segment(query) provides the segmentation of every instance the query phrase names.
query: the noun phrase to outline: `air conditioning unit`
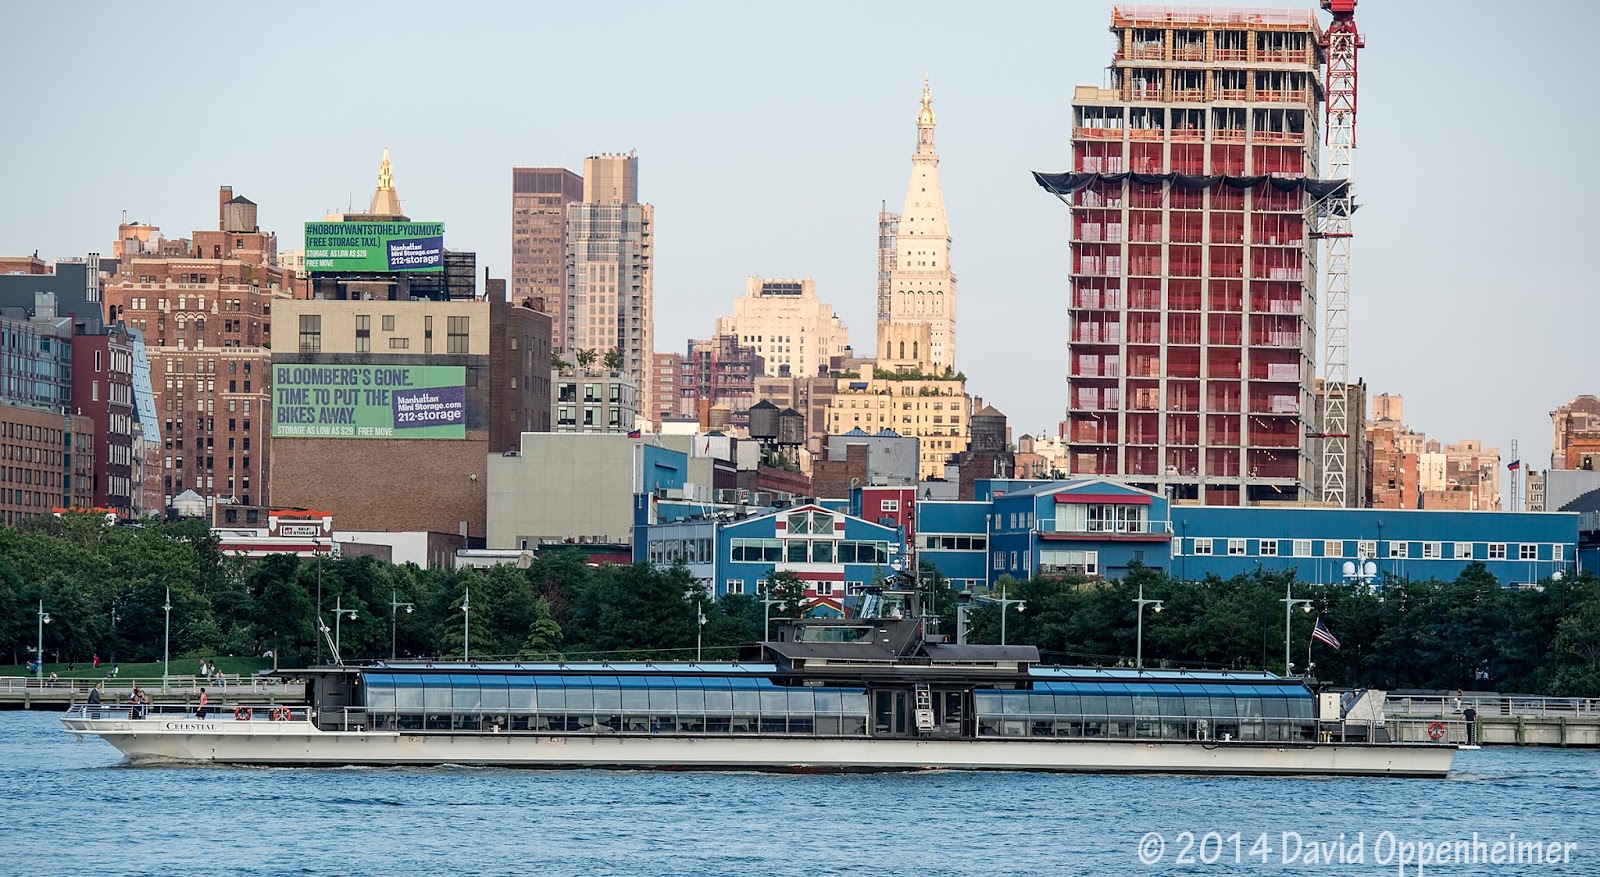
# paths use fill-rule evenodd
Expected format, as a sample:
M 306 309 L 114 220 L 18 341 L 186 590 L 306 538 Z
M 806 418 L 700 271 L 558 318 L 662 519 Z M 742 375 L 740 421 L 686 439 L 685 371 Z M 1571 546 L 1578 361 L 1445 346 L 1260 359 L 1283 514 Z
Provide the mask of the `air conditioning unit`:
M 773 497 L 772 492 L 755 492 L 752 496 L 752 504 L 758 506 L 764 507 L 772 505 Z
M 731 504 L 735 502 L 737 497 L 737 491 L 730 489 L 719 489 L 715 491 L 715 502 L 720 503 Z

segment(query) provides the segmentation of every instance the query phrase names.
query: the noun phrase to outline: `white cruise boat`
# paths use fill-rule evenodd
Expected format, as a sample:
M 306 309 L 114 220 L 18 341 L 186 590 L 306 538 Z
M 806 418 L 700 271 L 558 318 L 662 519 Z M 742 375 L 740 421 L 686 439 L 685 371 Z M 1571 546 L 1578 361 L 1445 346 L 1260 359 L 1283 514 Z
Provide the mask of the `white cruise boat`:
M 288 708 L 226 703 L 201 720 L 177 708 L 77 705 L 61 719 L 68 732 L 99 736 L 131 758 L 262 765 L 488 765 L 549 768 L 714 769 L 829 772 L 946 769 L 1117 773 L 1445 777 L 1458 747 L 1450 742 L 1392 742 L 1381 722 L 1353 722 L 1339 715 L 1318 716 L 1318 697 L 1301 681 L 1263 673 L 1040 667 L 1034 647 L 954 644 L 923 635 L 921 621 L 890 611 L 885 618 L 796 620 L 782 623 L 774 640 L 744 647 L 737 663 L 489 663 L 389 662 L 282 672 L 307 680 L 307 706 Z

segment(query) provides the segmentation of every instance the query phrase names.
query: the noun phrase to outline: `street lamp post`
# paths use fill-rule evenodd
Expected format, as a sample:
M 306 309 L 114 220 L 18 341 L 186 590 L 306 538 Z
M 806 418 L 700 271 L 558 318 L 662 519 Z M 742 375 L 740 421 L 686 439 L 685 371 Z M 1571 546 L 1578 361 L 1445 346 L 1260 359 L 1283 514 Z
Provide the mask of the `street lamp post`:
M 774 605 L 785 603 L 786 601 L 782 599 L 774 599 L 769 596 L 764 596 L 760 598 L 764 608 L 764 641 L 771 641 L 770 628 L 770 608 Z
M 1306 599 L 1297 599 L 1292 597 L 1292 582 L 1286 586 L 1286 597 L 1281 601 L 1285 603 L 1285 676 L 1290 675 L 1292 671 L 1291 651 L 1292 631 L 1292 611 L 1295 605 L 1301 605 L 1306 613 L 1310 613 L 1312 600 Z
M 170 585 L 165 589 L 165 597 L 163 606 L 164 612 L 163 672 L 163 692 L 168 691 L 168 678 L 170 674 L 170 612 L 172 607 L 170 601 Z
M 42 681 L 42 672 L 44 651 L 43 650 L 43 634 L 44 626 L 52 621 L 51 617 L 43 608 L 43 602 L 41 597 L 38 608 L 38 637 L 36 655 L 36 678 Z
M 701 662 L 702 653 L 703 628 L 707 622 L 707 618 L 703 613 L 701 606 L 701 602 L 696 600 L 697 626 L 696 663 Z
M 469 661 L 470 639 L 470 585 L 464 585 L 464 596 L 461 608 L 464 614 L 463 647 L 463 662 Z
M 403 607 L 409 615 L 414 611 L 414 604 L 409 602 L 401 602 L 397 600 L 397 590 L 392 588 L 391 601 L 391 660 L 395 660 L 396 654 L 397 624 L 398 610 Z
M 316 610 L 317 625 L 319 629 L 325 628 L 322 618 L 322 583 L 321 544 L 319 538 L 313 538 L 314 549 L 317 565 L 317 587 Z M 316 663 L 320 664 L 321 646 L 321 638 L 319 634 L 316 638 Z
M 342 609 L 342 594 L 336 597 L 335 636 L 334 641 L 335 661 L 342 665 L 342 641 L 340 635 L 341 619 L 347 614 L 352 621 L 357 620 L 358 614 L 355 609 L 347 610 Z
M 1142 654 L 1142 621 L 1144 608 L 1148 605 L 1154 606 L 1153 612 L 1160 613 L 1164 607 L 1163 601 L 1146 599 L 1143 597 L 1142 584 L 1139 590 L 1138 597 L 1132 602 L 1136 603 L 1138 616 L 1136 642 L 1136 669 L 1143 669 Z
M 1017 606 L 1017 611 L 1022 611 L 1025 605 L 1025 601 L 1017 599 L 1007 599 L 1004 584 L 1002 594 L 999 598 L 989 595 L 978 596 L 974 599 L 1000 606 L 1001 634 L 1001 645 L 1007 645 L 1007 608 L 1013 604 Z

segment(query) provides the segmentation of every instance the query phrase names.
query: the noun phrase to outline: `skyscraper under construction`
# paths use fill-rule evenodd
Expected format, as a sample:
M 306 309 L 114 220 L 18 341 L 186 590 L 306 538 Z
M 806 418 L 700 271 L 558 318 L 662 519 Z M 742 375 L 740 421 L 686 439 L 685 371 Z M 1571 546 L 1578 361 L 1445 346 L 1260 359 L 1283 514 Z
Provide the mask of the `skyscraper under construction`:
M 1117 6 L 1110 28 L 1118 41 L 1106 87 L 1079 86 L 1073 95 L 1072 171 L 1036 177 L 1071 207 L 1069 395 L 1065 428 L 1072 474 L 1106 476 L 1186 499 L 1222 506 L 1315 498 L 1309 446 L 1316 340 L 1316 252 L 1312 206 L 1329 185 L 1317 181 L 1322 32 L 1311 11 Z

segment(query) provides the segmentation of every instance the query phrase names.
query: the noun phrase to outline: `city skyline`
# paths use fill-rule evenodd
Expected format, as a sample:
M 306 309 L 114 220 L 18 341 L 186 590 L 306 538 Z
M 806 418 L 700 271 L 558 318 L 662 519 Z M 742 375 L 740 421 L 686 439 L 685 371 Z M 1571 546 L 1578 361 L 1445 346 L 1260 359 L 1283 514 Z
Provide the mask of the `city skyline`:
M 514 35 L 535 20 L 543 27 L 577 26 L 576 9 L 470 9 L 442 22 L 397 10 L 384 38 L 396 56 L 430 60 L 427 74 L 407 78 L 406 94 L 455 120 L 451 125 L 416 125 L 419 114 L 394 111 L 389 83 L 328 76 L 329 60 L 348 50 L 334 35 L 362 32 L 366 17 L 354 10 L 324 9 L 315 30 L 287 15 L 262 22 L 222 9 L 203 22 L 121 20 L 110 11 L 70 22 L 81 50 L 65 70 L 34 40 L 10 56 L 17 70 L 48 70 L 51 78 L 14 76 L 2 88 L 13 105 L 38 107 L 36 122 L 0 146 L 0 174 L 10 209 L 0 212 L 0 253 L 53 258 L 103 252 L 122 212 L 176 235 L 209 224 L 208 192 L 228 184 L 260 203 L 262 228 L 280 233 L 280 250 L 295 249 L 300 223 L 366 200 L 376 159 L 388 145 L 409 215 L 446 224 L 450 247 L 475 251 L 496 277 L 510 277 L 509 166 L 580 167 L 584 155 L 638 149 L 642 200 L 658 207 L 656 347 L 673 352 L 726 309 L 749 276 L 814 276 L 864 351 L 875 308 L 874 212 L 900 194 L 923 73 L 930 74 L 939 113 L 941 172 L 965 287 L 986 303 L 962 314 L 962 366 L 974 391 L 1010 415 L 1014 434 L 1052 432 L 1065 411 L 1067 214 L 1027 173 L 1067 170 L 1070 88 L 1101 76 L 1110 3 L 1016 9 L 1002 19 L 955 5 L 906 21 L 894 9 L 852 8 L 849 28 L 825 16 L 751 10 L 725 17 L 713 5 L 662 10 L 639 6 L 616 68 L 596 71 L 581 95 L 561 88 L 559 75 L 528 109 L 508 101 L 511 77 L 527 78 Z M 1548 82 L 1584 82 L 1594 63 L 1576 40 L 1600 15 L 1585 4 L 1543 4 L 1570 24 L 1545 33 L 1554 17 L 1491 15 L 1501 7 L 1475 2 L 1440 11 L 1418 3 L 1363 6 L 1363 94 L 1352 298 L 1351 380 L 1407 396 L 1410 422 L 1443 439 L 1479 438 L 1539 465 L 1549 455 L 1549 412 L 1582 392 L 1600 357 L 1581 335 L 1582 203 L 1600 193 L 1557 160 L 1530 161 L 1521 126 L 1496 128 L 1494 108 L 1517 106 L 1519 119 L 1568 118 L 1558 90 L 1523 88 L 1524 74 Z M 250 75 L 273 85 L 264 112 L 243 110 L 258 135 L 241 138 L 169 119 L 121 79 L 136 62 L 140 81 L 182 87 L 184 109 L 246 109 L 233 85 L 194 76 L 230 51 L 218 35 L 249 26 L 274 48 Z M 838 59 L 828 66 L 765 65 L 772 31 Z M 15 10 L 20 31 L 47 34 L 69 24 L 49 7 Z M 139 133 L 134 172 L 118 173 L 107 132 Z M 1487 198 L 1472 181 L 1489 169 L 1515 168 L 1517 184 Z M 146 56 L 129 48 L 173 40 L 195 48 L 181 56 Z M 581 55 L 552 42 L 552 74 Z M 460 65 L 437 64 L 441 44 L 463 54 Z M 1594 124 L 1578 113 L 1562 130 L 1581 135 Z M 1492 19 L 1497 38 L 1484 48 L 1480 30 Z M 889 37 L 912 51 L 881 52 Z

